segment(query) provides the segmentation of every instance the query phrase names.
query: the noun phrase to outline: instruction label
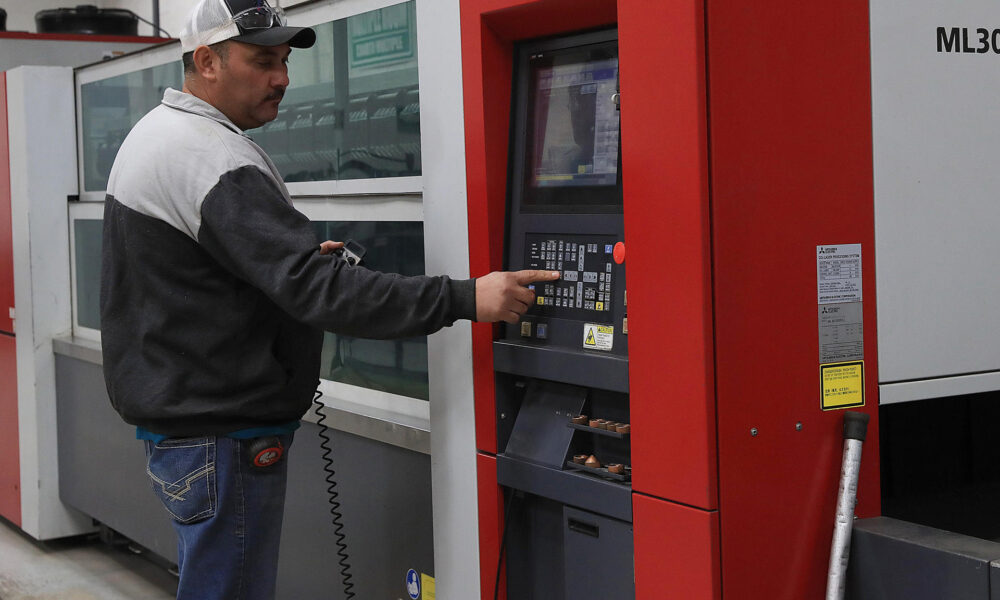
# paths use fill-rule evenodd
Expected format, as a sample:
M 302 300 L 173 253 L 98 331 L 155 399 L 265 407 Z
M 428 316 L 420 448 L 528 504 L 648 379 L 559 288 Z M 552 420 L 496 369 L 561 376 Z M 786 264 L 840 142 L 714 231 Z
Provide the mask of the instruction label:
M 817 276 L 818 304 L 857 302 L 862 302 L 862 244 L 845 244 L 843 245 L 827 245 L 817 246 Z
M 614 327 L 609 325 L 586 323 L 583 330 L 583 347 L 587 349 L 609 351 L 613 349 Z
M 864 365 L 863 361 L 821 365 L 822 409 L 827 410 L 864 406 Z
M 821 304 L 818 309 L 819 349 L 819 360 L 821 364 L 863 360 L 863 305 L 860 301 L 851 303 Z

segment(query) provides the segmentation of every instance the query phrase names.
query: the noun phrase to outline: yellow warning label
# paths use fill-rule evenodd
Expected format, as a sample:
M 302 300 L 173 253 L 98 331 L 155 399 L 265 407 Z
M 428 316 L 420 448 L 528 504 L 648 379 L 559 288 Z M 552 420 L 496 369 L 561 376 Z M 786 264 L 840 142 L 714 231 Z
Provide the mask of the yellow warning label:
M 821 365 L 822 409 L 829 410 L 860 406 L 864 406 L 864 361 L 853 362 L 837 363 Z
M 600 324 L 586 323 L 584 325 L 583 348 L 590 349 L 609 351 L 613 349 L 614 337 L 614 327 Z
M 436 596 L 435 587 L 435 578 L 421 572 L 421 600 L 435 600 Z
M 544 302 L 545 298 L 541 296 L 540 296 L 536 298 L 536 303 L 539 305 L 544 305 Z

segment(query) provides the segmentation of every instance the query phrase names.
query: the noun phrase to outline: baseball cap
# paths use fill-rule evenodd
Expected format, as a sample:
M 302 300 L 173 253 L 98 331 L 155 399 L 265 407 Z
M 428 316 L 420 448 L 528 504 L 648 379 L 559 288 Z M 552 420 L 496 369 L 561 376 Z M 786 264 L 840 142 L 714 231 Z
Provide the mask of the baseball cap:
M 287 43 L 296 48 L 309 48 L 315 43 L 315 31 L 308 27 L 286 27 L 283 12 L 270 6 L 265 0 L 200 0 L 189 15 L 180 36 L 182 53 L 190 52 L 202 45 L 211 45 L 228 39 L 261 46 L 274 46 Z

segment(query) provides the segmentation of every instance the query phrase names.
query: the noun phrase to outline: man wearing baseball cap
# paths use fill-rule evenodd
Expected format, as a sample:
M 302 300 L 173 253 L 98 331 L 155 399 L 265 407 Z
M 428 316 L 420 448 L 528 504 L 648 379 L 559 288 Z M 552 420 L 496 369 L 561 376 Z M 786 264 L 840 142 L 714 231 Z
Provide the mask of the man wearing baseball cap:
M 343 244 L 317 240 L 309 220 L 293 208 L 287 189 L 268 155 L 242 132 L 273 120 L 289 82 L 286 63 L 292 48 L 309 48 L 316 40 L 311 28 L 286 26 L 283 15 L 261 0 L 201 0 L 194 8 L 181 35 L 185 80 L 182 92 L 168 88 L 161 104 L 139 121 L 122 144 L 111 172 L 105 205 L 101 305 L 104 374 L 112 405 L 146 443 L 148 473 L 154 491 L 170 515 L 178 537 L 179 599 L 273 599 L 286 484 L 286 452 L 317 387 L 323 329 L 357 337 L 394 338 L 429 334 L 460 319 L 516 322 L 535 300 L 528 283 L 557 279 L 556 271 L 495 272 L 476 279 L 385 274 L 347 263 L 336 252 Z

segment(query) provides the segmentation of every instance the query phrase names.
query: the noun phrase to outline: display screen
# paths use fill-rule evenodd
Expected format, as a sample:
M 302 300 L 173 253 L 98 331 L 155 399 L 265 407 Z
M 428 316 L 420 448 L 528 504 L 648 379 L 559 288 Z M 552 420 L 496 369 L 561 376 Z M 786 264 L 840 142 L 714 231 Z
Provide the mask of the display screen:
M 617 91 L 618 73 L 618 58 L 596 60 L 554 65 L 536 69 L 534 73 L 536 94 L 534 104 L 534 152 L 532 168 L 532 185 L 539 186 L 615 185 L 617 178 L 619 123 L 619 113 L 612 98 Z
M 616 42 L 602 42 L 587 45 L 536 53 L 527 57 L 527 71 L 521 84 L 528 90 L 523 96 L 524 124 L 517 133 L 523 144 L 520 193 L 522 209 L 531 212 L 595 212 L 618 211 L 621 201 L 617 188 L 620 177 L 619 111 L 617 106 L 618 78 L 618 58 Z

